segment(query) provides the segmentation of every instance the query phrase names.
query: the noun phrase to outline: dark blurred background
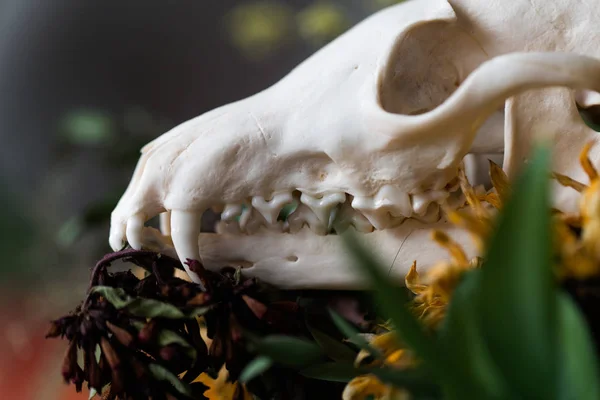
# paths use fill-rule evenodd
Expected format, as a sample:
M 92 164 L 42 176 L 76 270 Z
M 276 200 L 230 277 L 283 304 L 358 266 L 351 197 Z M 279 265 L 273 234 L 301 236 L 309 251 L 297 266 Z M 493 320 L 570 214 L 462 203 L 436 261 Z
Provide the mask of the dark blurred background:
M 88 398 L 61 384 L 59 359 L 65 348 L 63 342 L 43 340 L 48 320 L 72 309 L 85 293 L 90 266 L 109 249 L 107 242 L 109 216 L 132 173 L 141 146 L 180 123 L 216 107 L 246 97 L 273 84 L 307 56 L 368 15 L 398 0 L 290 0 L 286 1 L 180 0 L 109 1 L 105 0 L 0 0 L 0 225 L 0 399 L 44 399 Z

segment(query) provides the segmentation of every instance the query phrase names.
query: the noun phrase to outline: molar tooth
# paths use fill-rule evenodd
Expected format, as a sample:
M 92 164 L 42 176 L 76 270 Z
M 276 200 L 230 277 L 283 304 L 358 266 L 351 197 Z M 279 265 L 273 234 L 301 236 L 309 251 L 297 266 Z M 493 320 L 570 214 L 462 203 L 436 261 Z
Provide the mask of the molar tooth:
M 288 192 L 283 192 L 272 195 L 271 200 L 265 200 L 265 198 L 260 196 L 256 196 L 252 198 L 252 205 L 264 218 L 269 224 L 276 224 L 278 216 L 281 210 L 285 205 L 293 202 L 293 198 L 292 193 Z
M 374 199 L 374 205 L 376 209 L 382 208 L 383 209 L 387 209 L 393 216 L 402 217 L 410 217 L 413 211 L 409 194 L 401 191 L 400 189 L 391 185 L 385 185 L 378 192 Z
M 425 223 L 431 224 L 439 221 L 441 217 L 440 212 L 440 208 L 439 204 L 435 203 L 430 203 L 428 207 L 424 213 L 415 218 L 419 221 Z
M 233 221 L 234 219 L 242 214 L 243 209 L 242 205 L 238 204 L 229 204 L 225 205 L 224 209 L 221 215 L 221 219 L 225 221 Z
M 321 222 L 329 228 L 333 220 L 332 217 L 332 212 L 338 204 L 344 203 L 346 199 L 345 193 L 341 192 L 333 192 L 324 194 L 319 198 L 302 193 L 299 201 L 309 207 Z
M 432 190 L 425 192 L 412 195 L 412 206 L 416 214 L 420 216 L 424 216 L 427 212 L 429 207 L 431 203 L 436 202 L 442 202 L 446 200 L 449 196 L 449 192 L 442 190 Z
M 289 215 L 287 221 L 290 233 L 296 233 L 302 229 L 305 224 L 315 233 L 319 235 L 325 235 L 328 233 L 327 227 L 307 205 L 303 204 L 299 204 L 295 211 Z
M 393 217 L 388 210 L 387 207 L 381 208 L 376 208 L 376 201 L 371 197 L 355 197 L 352 202 L 352 207 L 360 211 L 373 226 L 375 229 L 380 230 L 399 224 L 405 219 L 404 217 L 396 218 Z

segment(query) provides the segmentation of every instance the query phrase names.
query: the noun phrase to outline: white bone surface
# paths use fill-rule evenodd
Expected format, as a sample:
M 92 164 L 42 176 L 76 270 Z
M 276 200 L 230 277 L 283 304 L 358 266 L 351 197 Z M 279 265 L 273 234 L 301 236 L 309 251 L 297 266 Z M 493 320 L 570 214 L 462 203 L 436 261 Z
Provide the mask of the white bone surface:
M 467 174 L 472 177 L 480 175 L 474 168 L 484 156 L 504 154 L 504 167 L 511 177 L 522 167 L 537 136 L 552 137 L 556 145 L 554 170 L 585 181 L 576 159 L 585 142 L 598 135 L 582 122 L 575 103 L 585 108 L 599 103 L 600 81 L 600 9 L 592 2 L 569 0 L 412 0 L 374 14 L 313 55 L 275 85 L 247 99 L 218 108 L 182 124 L 145 146 L 129 186 L 112 214 L 110 244 L 116 250 L 127 240 L 136 249 L 144 244 L 143 222 L 164 211 L 171 212 L 169 230 L 179 259 L 198 258 L 212 269 L 231 264 L 246 266 L 246 273 L 283 287 L 360 287 L 364 281 L 350 268 L 337 236 L 329 234 L 332 226 L 346 229 L 351 223 L 365 233 L 372 224 L 376 230 L 361 236 L 385 262 L 393 263 L 389 276 L 400 281 L 415 258 L 423 268 L 446 256 L 428 237 L 427 231 L 440 221 L 440 204 L 459 206 L 460 193 L 449 193 L 449 183 L 456 177 L 459 164 L 468 155 Z M 217 234 L 199 234 L 201 214 L 208 208 L 225 206 Z M 578 196 L 573 190 L 555 187 L 557 208 L 573 209 Z M 280 209 L 293 193 L 300 193 L 301 203 L 284 224 L 276 219 Z M 465 237 L 453 228 L 448 228 L 460 241 Z M 592 158 L 598 162 L 600 148 L 593 149 Z

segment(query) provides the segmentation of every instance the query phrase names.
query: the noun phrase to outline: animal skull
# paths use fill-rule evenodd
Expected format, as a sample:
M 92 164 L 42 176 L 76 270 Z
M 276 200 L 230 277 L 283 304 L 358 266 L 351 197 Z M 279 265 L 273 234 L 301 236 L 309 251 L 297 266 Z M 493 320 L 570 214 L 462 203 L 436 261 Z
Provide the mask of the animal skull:
M 428 236 L 431 227 L 444 229 L 473 252 L 465 233 L 447 224 L 439 206 L 456 207 L 463 201 L 456 182 L 457 171 L 465 156 L 471 157 L 467 172 L 474 177 L 473 160 L 504 154 L 504 167 L 512 177 L 525 160 L 536 131 L 555 135 L 556 150 L 555 170 L 585 181 L 577 166 L 577 154 L 584 143 L 597 135 L 579 119 L 575 97 L 585 106 L 599 104 L 594 91 L 600 91 L 600 61 L 582 55 L 600 56 L 597 8 L 567 0 L 516 0 L 511 2 L 468 0 L 414 0 L 388 8 L 370 17 L 303 62 L 277 84 L 249 98 L 219 108 L 184 123 L 145 146 L 129 186 L 112 215 L 110 245 L 117 251 L 126 239 L 134 249 L 157 242 L 162 251 L 175 251 L 181 260 L 200 259 L 209 269 L 229 265 L 245 267 L 245 274 L 287 288 L 347 288 L 364 286 L 345 256 L 339 235 L 325 234 L 353 227 L 389 267 L 390 277 L 402 279 L 415 258 L 423 267 L 445 257 Z M 216 233 L 199 233 L 202 213 L 211 207 L 222 213 Z M 171 234 L 172 248 L 143 223 L 160 212 L 164 235 Z M 575 205 L 575 191 L 558 191 L 557 206 L 566 210 Z M 294 202 L 299 204 L 285 224 L 277 218 L 284 205 Z

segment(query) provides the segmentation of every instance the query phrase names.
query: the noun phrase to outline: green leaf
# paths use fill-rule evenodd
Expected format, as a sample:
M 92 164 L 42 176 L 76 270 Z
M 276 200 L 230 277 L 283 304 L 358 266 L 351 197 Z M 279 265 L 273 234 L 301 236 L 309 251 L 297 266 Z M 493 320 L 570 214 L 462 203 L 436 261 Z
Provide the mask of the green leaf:
M 177 319 L 186 318 L 185 314 L 175 306 L 154 299 L 136 298 L 127 306 L 127 310 L 133 315 L 140 317 L 150 318 L 154 318 L 158 317 L 170 319 Z
M 377 358 L 382 359 L 383 355 L 380 350 L 370 345 L 368 341 L 349 323 L 345 319 L 335 312 L 329 308 L 329 313 L 334 323 L 341 333 L 349 339 L 353 343 L 363 350 L 367 351 L 373 356 Z
M 318 344 L 319 344 L 326 355 L 335 361 L 342 362 L 347 362 L 351 363 L 355 360 L 357 353 L 339 341 L 326 334 L 322 331 L 316 328 L 307 322 L 307 327 Z
M 551 151 L 546 147 L 538 147 L 533 158 L 515 185 L 512 198 L 508 200 L 498 218 L 498 225 L 482 268 L 481 283 L 478 293 L 478 318 L 488 347 L 495 363 L 503 373 L 509 386 L 523 398 L 556 398 L 557 388 L 557 324 L 555 287 L 551 264 L 551 236 L 548 168 Z
M 403 388 L 411 392 L 411 398 L 420 398 L 435 399 L 441 397 L 440 387 L 436 384 L 432 377 L 426 373 L 424 369 L 407 369 L 403 370 L 387 368 L 377 368 L 368 370 L 363 373 L 369 373 L 374 375 L 382 382 L 399 388 Z M 465 398 L 477 398 L 469 396 Z
M 174 331 L 166 329 L 161 329 L 158 333 L 156 337 L 156 344 L 162 347 L 172 344 L 177 344 L 185 349 L 187 354 L 192 360 L 196 359 L 197 353 L 194 347 L 186 340 Z M 131 323 L 139 332 L 145 325 L 145 323 L 140 321 L 132 321 Z
M 476 311 L 478 285 L 480 281 L 481 270 L 473 270 L 464 274 L 462 280 L 453 293 L 440 333 L 440 342 L 443 349 L 447 353 L 457 372 L 461 374 L 461 380 L 449 381 L 444 384 L 453 386 L 446 391 L 455 394 L 457 398 L 476 398 L 480 399 L 497 398 L 508 398 L 502 376 L 493 362 L 481 331 Z
M 114 121 L 106 114 L 96 110 L 77 110 L 66 115 L 61 122 L 61 127 L 62 136 L 71 143 L 77 145 L 95 145 L 107 143 L 113 138 L 115 130 Z
M 96 286 L 91 289 L 91 293 L 99 294 L 103 297 L 117 309 L 121 309 L 128 306 L 133 300 L 122 288 L 116 288 L 105 286 Z
M 561 375 L 560 385 L 560 399 L 569 400 L 593 400 L 600 399 L 600 384 L 598 379 L 600 371 L 592 338 L 583 317 L 570 297 L 561 293 L 558 300 L 559 322 L 559 343 Z
M 299 373 L 304 376 L 309 378 L 328 381 L 339 382 L 348 382 L 355 377 L 365 373 L 351 364 L 346 363 L 326 362 L 327 363 L 316 364 L 301 370 Z
M 249 363 L 246 366 L 240 375 L 238 381 L 243 384 L 248 382 L 261 375 L 269 369 L 270 369 L 274 362 L 268 357 L 262 356 L 258 356 Z
M 349 233 L 344 233 L 346 248 L 354 258 L 355 265 L 370 281 L 371 287 L 375 288 L 374 296 L 378 307 L 385 316 L 390 318 L 401 340 L 409 346 L 427 365 L 437 376 L 451 381 L 456 376 L 455 372 L 449 367 L 449 363 L 444 352 L 439 347 L 438 343 L 428 334 L 424 330 L 422 325 L 406 306 L 408 299 L 404 291 L 392 285 L 386 271 L 353 235 Z
M 173 305 L 156 300 L 143 298 L 134 298 L 128 295 L 123 289 L 104 286 L 96 286 L 91 289 L 92 293 L 100 294 L 116 308 L 119 309 L 127 308 L 130 313 L 135 316 L 149 318 L 162 317 L 160 318 L 176 319 L 187 318 L 183 312 Z M 202 310 L 198 312 L 204 312 Z
M 180 380 L 177 376 L 161 365 L 152 363 L 148 365 L 150 371 L 154 377 L 158 380 L 164 381 L 169 383 L 180 393 L 191 398 L 192 392 L 189 386 Z
M 304 367 L 322 360 L 324 356 L 324 354 L 318 345 L 303 339 L 279 335 L 270 335 L 253 342 L 257 352 L 270 358 L 274 361 L 285 366 L 294 367 Z

